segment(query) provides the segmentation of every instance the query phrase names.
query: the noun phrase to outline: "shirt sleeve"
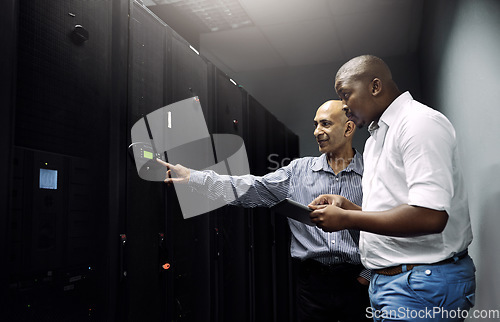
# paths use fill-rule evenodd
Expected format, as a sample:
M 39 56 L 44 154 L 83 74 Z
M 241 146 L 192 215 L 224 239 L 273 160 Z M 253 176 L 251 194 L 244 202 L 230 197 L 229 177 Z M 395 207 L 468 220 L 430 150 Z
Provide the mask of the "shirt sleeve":
M 453 152 L 455 148 L 455 132 L 450 122 L 441 114 L 431 115 L 416 115 L 403 124 L 401 135 L 401 148 L 407 184 L 409 192 L 408 201 L 409 205 L 419 206 L 441 211 L 449 211 L 453 194 Z
M 292 172 L 293 162 L 289 165 L 279 169 L 262 177 L 250 175 L 236 176 L 220 175 L 211 170 L 199 171 L 191 170 L 189 185 L 198 192 L 202 193 L 212 200 L 223 198 L 228 204 L 246 207 L 270 207 L 284 199 L 288 196 L 290 181 Z

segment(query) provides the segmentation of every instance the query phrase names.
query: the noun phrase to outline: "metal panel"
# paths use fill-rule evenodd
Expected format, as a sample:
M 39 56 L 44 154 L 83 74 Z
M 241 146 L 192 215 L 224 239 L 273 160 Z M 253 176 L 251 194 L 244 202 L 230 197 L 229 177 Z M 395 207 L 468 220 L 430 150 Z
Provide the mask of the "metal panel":
M 106 204 L 108 192 L 102 178 L 107 178 L 107 165 L 108 119 L 110 76 L 111 3 L 102 1 L 31 1 L 19 0 L 17 77 L 16 82 L 15 147 L 34 157 L 22 165 L 22 179 L 11 188 L 22 193 L 22 208 L 17 202 L 10 217 L 20 227 L 18 231 L 29 231 L 21 239 L 17 238 L 14 256 L 21 258 L 22 270 L 11 271 L 12 313 L 22 319 L 36 315 L 38 320 L 78 320 L 82 318 L 96 317 L 94 312 L 104 312 L 104 292 L 97 292 L 97 280 L 103 281 L 106 274 L 106 254 L 95 246 L 103 242 L 106 223 L 106 207 L 96 208 L 86 206 L 83 212 L 91 212 L 97 220 L 91 230 L 95 233 L 90 240 L 89 227 L 79 229 L 78 250 L 71 247 L 78 244 L 69 242 L 69 209 L 79 210 L 74 198 L 69 198 L 70 163 L 79 157 L 89 164 L 89 180 L 92 184 L 81 186 L 80 192 L 92 196 L 93 205 Z M 41 190 L 35 186 L 39 175 L 39 162 L 43 159 L 49 159 L 57 165 L 62 180 L 60 190 L 55 191 Z M 76 42 L 72 35 L 78 24 L 88 32 L 90 38 L 84 42 Z M 90 274 L 78 283 L 69 282 L 65 276 L 76 269 Z M 77 260 L 71 260 L 69 253 L 75 251 L 82 252 Z M 70 306 L 64 304 L 71 298 L 72 302 Z M 91 275 L 88 266 L 93 270 Z
M 78 200 L 80 196 L 97 201 L 93 182 L 80 182 L 78 192 L 73 191 L 70 187 L 76 184 L 73 180 L 71 167 L 75 164 L 83 164 L 83 160 L 74 157 L 21 148 L 17 147 L 14 160 L 15 168 L 14 178 L 16 183 L 12 190 L 13 199 L 9 219 L 11 227 L 11 240 L 15 246 L 9 258 L 11 269 L 11 313 L 25 317 L 39 315 L 41 320 L 51 319 L 51 314 L 60 315 L 62 320 L 71 318 L 77 320 L 85 316 L 94 309 L 99 297 L 95 270 L 101 272 L 97 249 L 100 234 L 95 225 L 75 225 L 76 221 L 72 219 L 71 213 L 80 213 L 79 222 L 86 222 L 94 216 L 96 203 L 83 203 Z M 42 180 L 44 176 L 42 170 L 56 174 L 53 181 L 48 184 Z M 63 302 L 74 296 L 78 297 L 72 305 L 72 310 L 63 307 Z M 67 279 L 75 274 L 77 279 Z M 26 305 L 34 307 L 26 311 Z
M 295 321 L 296 315 L 296 286 L 297 276 L 296 267 L 291 260 L 290 255 L 286 260 L 288 261 L 288 283 L 288 303 L 289 321 Z M 284 162 L 284 165 L 288 165 L 291 160 L 295 159 L 300 157 L 299 148 L 299 137 L 289 129 L 287 127 L 286 132 L 286 141 L 287 151 L 286 155 L 288 159 L 287 162 Z M 282 227 L 283 234 L 288 235 L 290 234 L 288 224 L 286 228 Z M 288 245 L 288 249 L 290 248 Z M 286 309 L 286 303 L 285 306 Z
M 126 286 L 125 312 L 126 320 L 131 321 L 145 320 L 150 321 L 158 321 L 166 314 L 164 305 L 166 293 L 165 274 L 162 270 L 159 256 L 160 248 L 159 234 L 164 233 L 165 218 L 164 191 L 162 183 L 146 181 L 138 177 L 134 161 L 129 157 L 127 165 L 127 190 L 126 245 L 123 256 L 124 266 L 122 274 L 127 274 L 124 279 Z M 167 48 L 167 35 L 165 25 L 138 2 L 131 2 L 130 11 L 129 57 L 129 117 L 128 130 L 141 117 L 166 105 L 165 92 Z
M 0 146 L 4 152 L 0 156 L 0 177 L 4 178 L 0 184 L 0 213 L 7 214 L 9 206 L 10 185 L 15 185 L 12 180 L 12 158 L 13 154 L 12 147 L 14 129 L 13 125 L 14 121 L 15 99 L 15 83 L 18 19 L 17 4 L 17 0 L 9 0 L 3 2 L 0 14 L 0 20 L 3 26 L 0 32 L 0 40 L 4 46 L 3 50 L 0 53 L 0 69 L 2 72 L 0 76 L 0 98 L 2 106 L 2 117 L 0 120 Z M 10 243 L 8 237 L 10 226 L 5 219 L 0 224 L 0 256 L 3 258 L 8 258 L 14 245 Z M 0 270 L 0 309 L 5 308 L 1 311 L 7 311 L 7 307 L 4 308 L 8 281 L 8 268 L 4 265 Z
M 250 258 L 249 223 L 248 210 L 233 206 L 226 206 L 217 210 L 216 225 L 219 240 L 216 244 L 218 255 L 217 259 L 219 312 L 218 321 L 251 321 L 253 317 L 252 304 L 250 294 Z M 243 105 L 245 94 L 240 88 L 231 83 L 227 77 L 218 71 L 216 75 L 216 106 L 215 110 L 216 116 L 216 133 L 227 133 L 242 136 L 246 120 L 243 116 Z
M 169 310 L 167 318 L 182 321 L 201 321 L 210 319 L 214 313 L 211 309 L 211 301 L 216 301 L 211 291 L 211 274 L 213 255 L 211 247 L 215 232 L 211 226 L 211 214 L 205 214 L 184 220 L 173 187 L 169 187 L 167 191 L 168 201 L 166 231 L 168 256 L 171 265 L 168 282 L 168 302 Z M 213 129 L 208 121 L 211 104 L 208 89 L 209 65 L 205 60 L 190 49 L 189 44 L 172 30 L 168 28 L 170 36 L 168 48 L 171 55 L 169 62 L 171 69 L 168 84 L 170 95 L 169 103 L 175 102 L 195 96 L 199 98 L 209 130 Z M 213 157 L 213 149 L 204 143 L 202 146 L 189 146 L 197 151 L 200 159 L 195 163 L 202 164 L 208 164 Z
M 252 236 L 253 242 L 253 272 L 254 313 L 256 321 L 271 321 L 275 320 L 275 300 L 274 295 L 275 291 L 274 282 L 274 217 L 267 208 L 252 208 L 253 228 Z M 247 112 L 249 133 L 248 142 L 249 159 L 252 174 L 257 175 L 264 175 L 269 172 L 268 165 L 268 145 L 271 137 L 268 134 L 267 119 L 271 115 L 256 99 L 249 95 Z
M 176 102 L 191 97 L 198 96 L 206 119 L 209 112 L 208 77 L 208 65 L 206 61 L 192 50 L 189 44 L 174 32 L 172 30 L 172 45 L 171 49 L 172 53 L 172 81 L 171 85 L 172 91 L 172 98 L 169 102 Z M 209 124 L 209 131 L 211 129 Z
M 291 291 L 290 278 L 291 263 L 290 256 L 290 232 L 287 219 L 282 216 L 275 216 L 275 225 L 274 229 L 275 237 L 275 247 L 274 251 L 275 269 L 275 301 L 276 319 L 279 321 L 289 321 L 291 305 L 289 295 Z M 275 160 L 282 166 L 284 160 L 288 160 L 286 148 L 286 127 L 273 116 L 271 116 L 267 119 L 268 130 L 271 138 L 269 148 L 269 155 L 277 156 Z
M 228 133 L 238 135 L 242 137 L 246 119 L 243 116 L 243 100 L 245 93 L 237 86 L 232 83 L 227 76 L 226 76 L 219 71 L 216 74 L 216 105 L 215 109 L 216 117 L 216 133 Z
M 103 130 L 107 125 L 107 105 L 109 101 L 109 70 L 110 22 L 110 3 L 94 1 L 66 1 L 60 0 L 47 3 L 40 1 L 20 1 L 18 80 L 16 120 L 16 145 L 47 151 L 87 157 L 101 147 L 104 136 Z M 82 25 L 89 33 L 90 40 L 82 44 L 73 43 L 70 36 L 77 24 Z
M 108 177 L 108 210 L 107 214 L 108 226 L 106 230 L 107 236 L 105 244 L 109 250 L 108 255 L 107 277 L 102 283 L 108 287 L 105 292 L 107 312 L 103 315 L 103 320 L 110 321 L 123 321 L 127 319 L 124 310 L 127 297 L 126 292 L 126 283 L 123 276 L 125 248 L 121 235 L 126 232 L 127 164 L 127 152 L 129 128 L 127 122 L 129 106 L 128 101 L 128 72 L 129 64 L 128 60 L 129 50 L 130 0 L 117 0 L 112 2 L 112 18 L 111 71 L 110 105 L 109 112 L 109 147 L 108 152 L 109 158 L 107 166 L 109 170 Z

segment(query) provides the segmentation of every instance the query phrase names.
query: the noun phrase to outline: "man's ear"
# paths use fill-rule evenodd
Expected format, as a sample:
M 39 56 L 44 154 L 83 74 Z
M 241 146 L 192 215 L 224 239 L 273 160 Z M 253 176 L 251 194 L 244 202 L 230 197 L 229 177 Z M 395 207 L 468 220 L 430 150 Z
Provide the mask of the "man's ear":
M 370 90 L 372 95 L 375 96 L 379 95 L 382 90 L 382 81 L 378 78 L 374 78 L 371 83 L 370 86 Z
M 344 133 L 345 137 L 348 137 L 353 136 L 354 133 L 356 129 L 356 126 L 354 122 L 348 120 L 346 123 L 345 127 L 345 131 Z

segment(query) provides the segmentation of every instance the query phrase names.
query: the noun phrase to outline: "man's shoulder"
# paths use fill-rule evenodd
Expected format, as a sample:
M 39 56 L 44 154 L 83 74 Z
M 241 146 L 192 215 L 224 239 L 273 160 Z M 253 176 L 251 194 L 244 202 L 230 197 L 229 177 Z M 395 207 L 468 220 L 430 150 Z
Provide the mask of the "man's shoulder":
M 319 156 L 307 156 L 293 159 L 290 163 L 290 166 L 294 168 L 303 170 L 306 169 L 310 169 L 314 167 L 322 167 L 322 161 L 323 155 Z
M 296 165 L 302 165 L 313 164 L 316 162 L 320 162 L 322 157 L 322 155 L 320 156 L 307 156 L 293 159 L 290 163 L 290 164 L 294 163 Z
M 401 114 L 401 118 L 405 120 L 426 119 L 447 119 L 447 117 L 439 111 L 422 103 L 415 100 L 411 100 L 409 104 L 405 106 Z
M 441 128 L 445 128 L 453 131 L 453 126 L 447 117 L 439 111 L 417 101 L 413 100 L 403 108 L 401 112 L 398 116 L 398 118 L 394 125 L 402 135 L 408 132 L 417 132 L 428 131 L 431 129 L 436 127 Z
M 440 112 L 430 107 L 416 101 L 411 102 L 413 103 L 405 107 L 405 111 L 400 116 L 399 120 L 394 125 L 393 133 L 391 137 L 398 142 L 399 147 L 406 142 L 424 142 L 427 140 L 435 140 L 439 137 L 441 143 L 446 141 L 445 137 L 451 145 L 455 139 L 455 129 L 447 117 Z M 416 137 L 419 140 L 415 141 Z

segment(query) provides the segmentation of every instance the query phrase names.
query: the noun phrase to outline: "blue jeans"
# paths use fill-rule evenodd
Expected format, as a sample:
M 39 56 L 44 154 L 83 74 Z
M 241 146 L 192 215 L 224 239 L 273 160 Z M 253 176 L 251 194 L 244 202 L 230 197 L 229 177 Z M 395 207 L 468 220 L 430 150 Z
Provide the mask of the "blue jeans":
M 475 287 L 475 267 L 471 258 L 467 256 L 452 263 L 433 265 L 423 265 L 417 266 L 410 270 L 394 276 L 387 276 L 374 273 L 371 279 L 369 291 L 371 306 L 367 311 L 367 316 L 373 318 L 374 321 L 463 321 L 468 314 L 468 310 L 474 305 Z

